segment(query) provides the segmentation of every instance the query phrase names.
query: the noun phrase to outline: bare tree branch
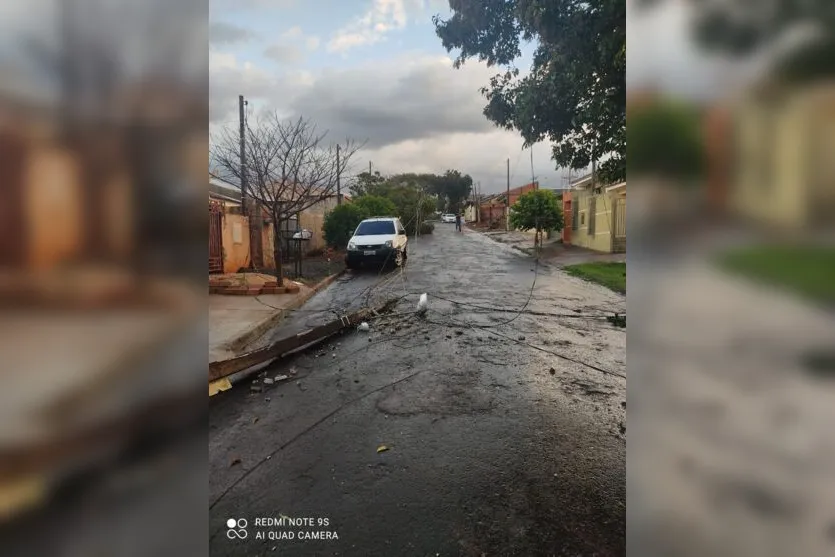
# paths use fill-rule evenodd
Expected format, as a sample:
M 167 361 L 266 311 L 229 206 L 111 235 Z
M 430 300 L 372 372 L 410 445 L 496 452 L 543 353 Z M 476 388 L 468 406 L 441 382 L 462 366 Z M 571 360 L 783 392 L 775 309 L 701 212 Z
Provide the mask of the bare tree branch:
M 320 132 L 315 124 L 301 116 L 295 120 L 282 119 L 276 112 L 257 117 L 253 125 L 247 124 L 245 128 L 245 149 L 246 167 L 241 169 L 238 130 L 227 126 L 212 138 L 211 158 L 221 177 L 234 182 L 247 184 L 247 196 L 261 204 L 274 223 L 275 235 L 274 249 L 280 280 L 282 279 L 280 262 L 282 225 L 299 213 L 337 194 L 337 184 L 354 157 L 363 145 L 349 138 L 340 143 L 337 155 L 337 143 L 326 143 L 327 132 Z

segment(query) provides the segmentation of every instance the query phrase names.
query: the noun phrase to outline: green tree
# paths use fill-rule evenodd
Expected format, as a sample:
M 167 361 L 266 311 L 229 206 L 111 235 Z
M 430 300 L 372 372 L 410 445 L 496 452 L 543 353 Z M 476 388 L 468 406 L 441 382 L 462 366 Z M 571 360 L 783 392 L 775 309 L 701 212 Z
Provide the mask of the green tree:
M 325 217 L 323 227 L 323 232 L 326 243 L 331 247 L 339 249 L 344 249 L 360 222 L 368 216 L 362 207 L 352 203 L 344 203 L 331 210 Z
M 630 110 L 628 132 L 628 163 L 631 173 L 645 175 L 649 174 L 661 177 L 685 180 L 700 177 L 704 171 L 705 159 L 705 142 L 702 132 L 702 118 L 697 110 L 687 105 L 670 101 L 642 105 Z
M 366 216 L 366 218 L 377 216 L 395 216 L 397 213 L 397 208 L 391 200 L 385 197 L 369 195 L 364 195 L 354 199 L 352 204 L 360 208 Z
M 437 33 L 447 51 L 461 49 L 454 66 L 459 67 L 468 59 L 477 58 L 491 66 L 502 66 L 506 70 L 491 79 L 489 86 L 482 89 L 488 102 L 484 112 L 487 118 L 503 128 L 519 130 L 527 147 L 544 139 L 553 142 L 553 158 L 559 167 L 582 169 L 608 155 L 608 159 L 600 165 L 601 178 L 610 181 L 625 178 L 626 136 L 625 38 L 626 2 L 622 0 L 598 0 L 594 2 L 578 2 L 574 0 L 456 0 L 450 4 L 454 15 L 445 21 L 436 15 L 433 19 Z M 521 41 L 535 41 L 536 47 L 530 72 L 524 78 L 513 64 L 521 55 Z
M 539 239 L 543 231 L 562 231 L 564 224 L 562 210 L 559 201 L 554 193 L 548 190 L 534 190 L 520 196 L 517 202 L 511 207 L 510 218 L 510 224 L 514 229 L 523 230 L 535 230 Z
M 461 203 L 468 198 L 472 192 L 473 178 L 469 175 L 465 175 L 457 170 L 447 170 L 444 175 L 435 176 L 431 184 L 431 192 L 446 201 L 445 206 L 454 211 L 460 210 Z
M 390 190 L 388 197 L 397 208 L 397 214 L 409 235 L 414 235 L 419 229 L 421 234 L 429 233 L 427 227 L 421 227 L 432 215 L 435 210 L 436 200 L 419 187 L 412 185 L 397 185 Z
M 384 195 L 387 187 L 386 182 L 388 180 L 377 171 L 372 173 L 364 172 L 357 175 L 349 186 L 349 190 L 353 197 L 360 197 L 366 195 L 370 195 L 379 196 Z

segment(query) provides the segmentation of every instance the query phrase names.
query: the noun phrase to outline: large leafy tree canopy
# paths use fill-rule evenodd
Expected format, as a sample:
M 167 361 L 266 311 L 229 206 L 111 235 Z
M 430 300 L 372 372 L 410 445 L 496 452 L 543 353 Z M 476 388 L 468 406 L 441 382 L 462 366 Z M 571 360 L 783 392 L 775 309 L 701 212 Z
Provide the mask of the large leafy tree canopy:
M 625 178 L 626 137 L 625 34 L 626 4 L 624 0 L 449 0 L 453 15 L 446 21 L 437 16 L 432 20 L 446 50 L 461 49 L 454 65 L 459 68 L 469 57 L 510 69 L 491 78 L 490 85 L 482 90 L 489 101 L 484 111 L 486 117 L 504 129 L 518 129 L 528 146 L 543 140 L 554 142 L 553 157 L 559 167 L 585 169 L 593 161 L 601 161 L 601 178 L 612 180 Z M 533 64 L 528 75 L 522 77 L 512 63 L 521 56 L 522 41 L 537 41 Z
M 835 76 L 835 9 L 832 0 L 777 0 L 769 2 L 750 2 L 746 0 L 720 0 L 709 2 L 702 0 L 688 0 L 694 9 L 694 34 L 699 44 L 709 51 L 736 56 L 747 56 L 771 47 L 790 36 L 795 37 L 774 59 L 772 69 L 776 78 L 795 83 Z M 670 0 L 638 0 L 638 5 L 647 10 Z
M 378 196 L 383 194 L 385 189 L 386 178 L 378 172 L 363 172 L 356 176 L 353 182 L 348 188 L 353 197 L 359 197 L 365 195 L 373 195 Z
M 430 185 L 430 191 L 435 194 L 445 199 L 447 207 L 451 210 L 460 210 L 461 203 L 469 197 L 472 191 L 473 181 L 471 175 L 463 175 L 459 170 L 447 170 L 443 175 L 437 176 L 433 179 Z
M 406 187 L 421 191 L 428 195 L 437 196 L 438 205 L 454 207 L 460 206 L 461 202 L 468 198 L 472 191 L 473 181 L 472 177 L 457 170 L 447 170 L 444 174 L 440 175 L 424 173 L 404 173 L 387 176 L 382 175 L 378 172 L 371 173 L 365 172 L 358 175 L 350 187 L 351 193 L 356 197 L 367 195 L 382 197 L 390 197 L 393 190 L 399 188 Z

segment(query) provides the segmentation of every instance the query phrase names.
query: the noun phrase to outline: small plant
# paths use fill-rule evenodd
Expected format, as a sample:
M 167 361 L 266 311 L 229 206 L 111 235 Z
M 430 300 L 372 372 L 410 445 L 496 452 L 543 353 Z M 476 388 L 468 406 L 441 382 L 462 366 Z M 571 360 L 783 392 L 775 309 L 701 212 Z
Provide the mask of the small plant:
M 323 227 L 323 231 L 325 240 L 330 247 L 341 249 L 345 248 L 360 222 L 367 217 L 365 211 L 361 208 L 352 203 L 346 203 L 336 207 L 326 215 Z
M 428 222 L 422 222 L 420 228 L 419 232 L 421 235 L 425 235 L 432 234 L 434 231 L 434 226 L 432 223 Z

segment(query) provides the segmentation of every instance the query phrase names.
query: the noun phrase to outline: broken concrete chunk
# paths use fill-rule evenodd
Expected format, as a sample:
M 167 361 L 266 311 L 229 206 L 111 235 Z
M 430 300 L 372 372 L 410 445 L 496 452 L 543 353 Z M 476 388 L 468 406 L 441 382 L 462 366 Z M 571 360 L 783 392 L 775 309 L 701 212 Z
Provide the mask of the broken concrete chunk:
M 272 385 L 274 382 L 275 381 L 271 378 L 268 377 L 263 379 L 263 383 L 266 385 Z
M 289 378 L 287 375 L 278 375 L 274 377 L 274 382 L 278 382 L 283 381 Z

